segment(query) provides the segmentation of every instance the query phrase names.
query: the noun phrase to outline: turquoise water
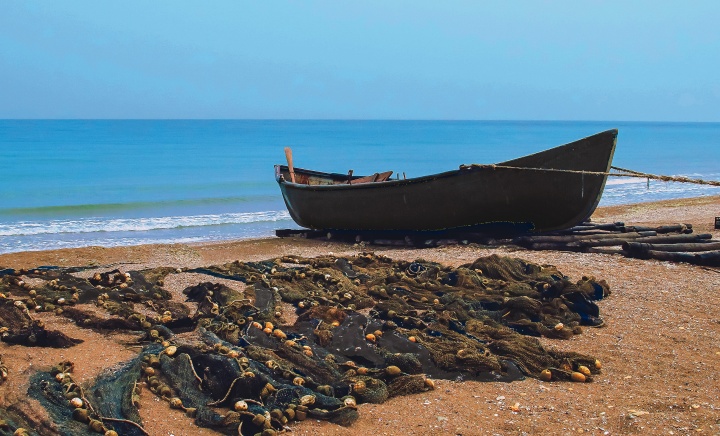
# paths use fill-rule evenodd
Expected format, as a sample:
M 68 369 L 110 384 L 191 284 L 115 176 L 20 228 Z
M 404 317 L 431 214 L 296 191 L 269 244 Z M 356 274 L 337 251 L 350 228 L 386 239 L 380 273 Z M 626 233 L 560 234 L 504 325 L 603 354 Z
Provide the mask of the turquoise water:
M 534 122 L 468 121 L 328 121 L 178 120 L 0 120 L 0 253 L 93 245 L 110 246 L 148 243 L 191 242 L 270 236 L 276 228 L 296 227 L 287 214 L 273 175 L 273 164 L 284 162 L 283 146 L 292 146 L 296 167 L 344 173 L 353 168 L 356 175 L 389 170 L 412 177 L 458 168 L 459 164 L 499 162 L 572 141 L 613 127 L 620 130 L 614 165 L 645 172 L 720 180 L 720 123 Z M 600 205 L 622 204 L 673 198 L 720 194 L 720 188 L 674 183 L 651 182 L 649 190 L 644 179 L 610 179 Z

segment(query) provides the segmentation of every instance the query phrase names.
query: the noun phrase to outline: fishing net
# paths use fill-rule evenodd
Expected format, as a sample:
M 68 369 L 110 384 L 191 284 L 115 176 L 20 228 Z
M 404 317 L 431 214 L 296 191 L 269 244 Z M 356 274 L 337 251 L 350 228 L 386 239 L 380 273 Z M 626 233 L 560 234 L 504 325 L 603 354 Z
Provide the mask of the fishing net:
M 565 339 L 582 332 L 582 326 L 602 326 L 598 307 L 593 301 L 609 295 L 608 283 L 586 276 L 574 282 L 552 266 L 535 265 L 516 258 L 489 256 L 455 268 L 420 259 L 413 262 L 398 261 L 370 252 L 347 258 L 329 256 L 310 258 L 289 256 L 262 262 L 235 262 L 190 270 L 162 268 L 125 272 L 118 270 L 97 273 L 86 279 L 78 277 L 78 269 L 49 268 L 18 271 L 0 270 L 0 321 L 3 341 L 23 346 L 72 347 L 77 341 L 59 331 L 48 331 L 32 314 L 46 310 L 71 319 L 79 326 L 98 331 L 121 330 L 141 332 L 138 357 L 102 375 L 86 386 L 78 386 L 72 379 L 73 362 L 63 362 L 32 375 L 29 394 L 47 410 L 41 419 L 18 408 L 0 411 L 0 435 L 12 434 L 18 427 L 43 428 L 43 434 L 145 434 L 138 412 L 140 389 L 147 389 L 168 403 L 168 407 L 193 418 L 195 423 L 223 434 L 270 435 L 283 430 L 292 420 L 321 419 L 348 426 L 358 418 L 357 403 L 382 403 L 392 396 L 413 394 L 434 388 L 433 378 L 511 381 L 528 376 L 549 380 L 591 380 L 601 367 L 593 356 L 544 348 L 537 336 Z M 185 302 L 175 301 L 163 285 L 169 275 L 188 272 L 205 275 L 209 279 L 184 289 Z M 246 283 L 244 292 L 213 281 L 214 277 Z M 3 375 L 13 370 L 0 366 Z

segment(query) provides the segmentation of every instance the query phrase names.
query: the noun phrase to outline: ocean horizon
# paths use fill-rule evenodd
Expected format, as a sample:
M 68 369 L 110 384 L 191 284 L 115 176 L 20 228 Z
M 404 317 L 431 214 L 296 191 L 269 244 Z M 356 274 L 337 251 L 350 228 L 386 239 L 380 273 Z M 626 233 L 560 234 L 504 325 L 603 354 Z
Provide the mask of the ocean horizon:
M 1 253 L 99 245 L 106 246 L 214 241 L 272 236 L 278 228 L 298 228 L 287 212 L 274 177 L 273 165 L 285 163 L 283 147 L 291 146 L 296 167 L 342 173 L 352 169 L 356 175 L 392 170 L 409 178 L 456 169 L 461 164 L 500 162 L 553 147 L 612 128 L 620 129 L 613 165 L 649 173 L 720 181 L 720 123 L 580 121 L 363 120 L 0 120 L 0 249 Z M 720 194 L 719 187 L 610 177 L 599 205 L 604 206 Z

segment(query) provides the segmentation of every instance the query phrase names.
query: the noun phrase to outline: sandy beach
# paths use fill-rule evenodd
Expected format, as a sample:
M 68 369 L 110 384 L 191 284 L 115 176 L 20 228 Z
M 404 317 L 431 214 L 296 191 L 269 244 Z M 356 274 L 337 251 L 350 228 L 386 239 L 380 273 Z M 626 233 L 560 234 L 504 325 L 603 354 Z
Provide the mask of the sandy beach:
M 455 267 L 492 254 L 517 257 L 541 265 L 549 264 L 576 280 L 585 275 L 607 280 L 613 294 L 598 303 L 605 325 L 600 328 L 589 328 L 567 340 L 540 338 L 544 347 L 590 354 L 602 361 L 602 371 L 592 383 L 546 382 L 531 378 L 509 383 L 453 380 L 436 380 L 434 391 L 392 398 L 383 404 L 359 404 L 360 419 L 348 428 L 313 419 L 290 423 L 293 435 L 407 434 L 412 435 L 449 434 L 475 435 L 560 434 L 720 434 L 720 314 L 720 269 L 651 260 L 632 259 L 617 255 L 521 250 L 514 248 L 486 248 L 474 245 L 421 249 L 369 247 L 318 240 L 270 238 L 195 245 L 178 244 L 108 248 L 93 247 L 0 255 L 0 268 L 31 268 L 43 265 L 68 266 L 98 266 L 78 274 L 86 277 L 97 271 L 161 267 L 193 268 L 235 261 L 258 261 L 286 255 L 313 257 L 321 255 L 352 256 L 364 251 L 375 251 L 393 259 L 410 261 L 420 258 Z M 85 341 L 72 348 L 34 348 L 0 343 L 0 358 L 9 371 L 7 380 L 0 385 L 0 407 L 38 411 L 38 404 L 26 396 L 30 375 L 65 360 L 75 361 L 74 379 L 81 384 L 90 382 L 101 372 L 136 355 L 138 350 L 126 344 L 137 335 L 127 331 L 105 334 L 80 327 L 66 318 L 45 312 L 36 315 L 48 326 Z M 720 238 L 720 230 L 713 229 L 714 217 L 720 215 L 720 196 L 598 208 L 592 221 L 647 225 L 691 223 L 695 233 L 711 233 L 714 239 Z M 210 435 L 216 432 L 196 427 L 189 418 L 144 390 L 140 398 L 140 412 L 145 430 L 151 435 Z M 192 274 L 179 274 L 165 284 L 176 302 L 183 302 L 183 288 L 209 279 Z M 239 284 L 219 279 L 212 279 L 231 287 Z

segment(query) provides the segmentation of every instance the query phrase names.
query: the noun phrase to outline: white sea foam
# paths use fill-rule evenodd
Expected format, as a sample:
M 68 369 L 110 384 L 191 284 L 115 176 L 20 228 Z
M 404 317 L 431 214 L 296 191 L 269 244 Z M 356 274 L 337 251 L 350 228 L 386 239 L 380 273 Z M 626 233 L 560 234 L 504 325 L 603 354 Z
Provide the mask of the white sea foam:
M 720 187 L 672 182 L 665 182 L 650 180 L 649 186 L 645 180 L 641 183 L 625 183 L 608 185 L 605 190 L 601 199 L 600 204 L 602 206 L 637 203 L 651 201 L 701 196 L 712 195 L 720 195 Z
M 59 249 L 84 247 L 89 245 L 106 247 L 131 246 L 149 244 L 192 243 L 210 241 L 214 239 L 197 237 L 179 238 L 150 238 L 146 239 L 134 238 L 117 238 L 97 239 L 87 240 L 83 239 L 53 240 L 50 241 L 42 239 L 23 241 L 22 245 L 16 244 L 5 244 L 0 242 L 0 254 L 22 251 L 39 251 Z
M 606 186 L 622 185 L 629 184 L 633 184 L 646 183 L 646 179 L 634 178 L 609 178 L 606 182 Z
M 214 226 L 233 224 L 246 224 L 268 222 L 274 222 L 290 218 L 288 211 L 263 211 L 261 212 L 213 214 L 204 215 L 134 218 L 98 218 L 94 217 L 71 220 L 24 221 L 6 224 L 0 224 L 0 236 L 26 236 L 33 235 L 79 233 L 112 232 L 136 232 L 156 230 Z

